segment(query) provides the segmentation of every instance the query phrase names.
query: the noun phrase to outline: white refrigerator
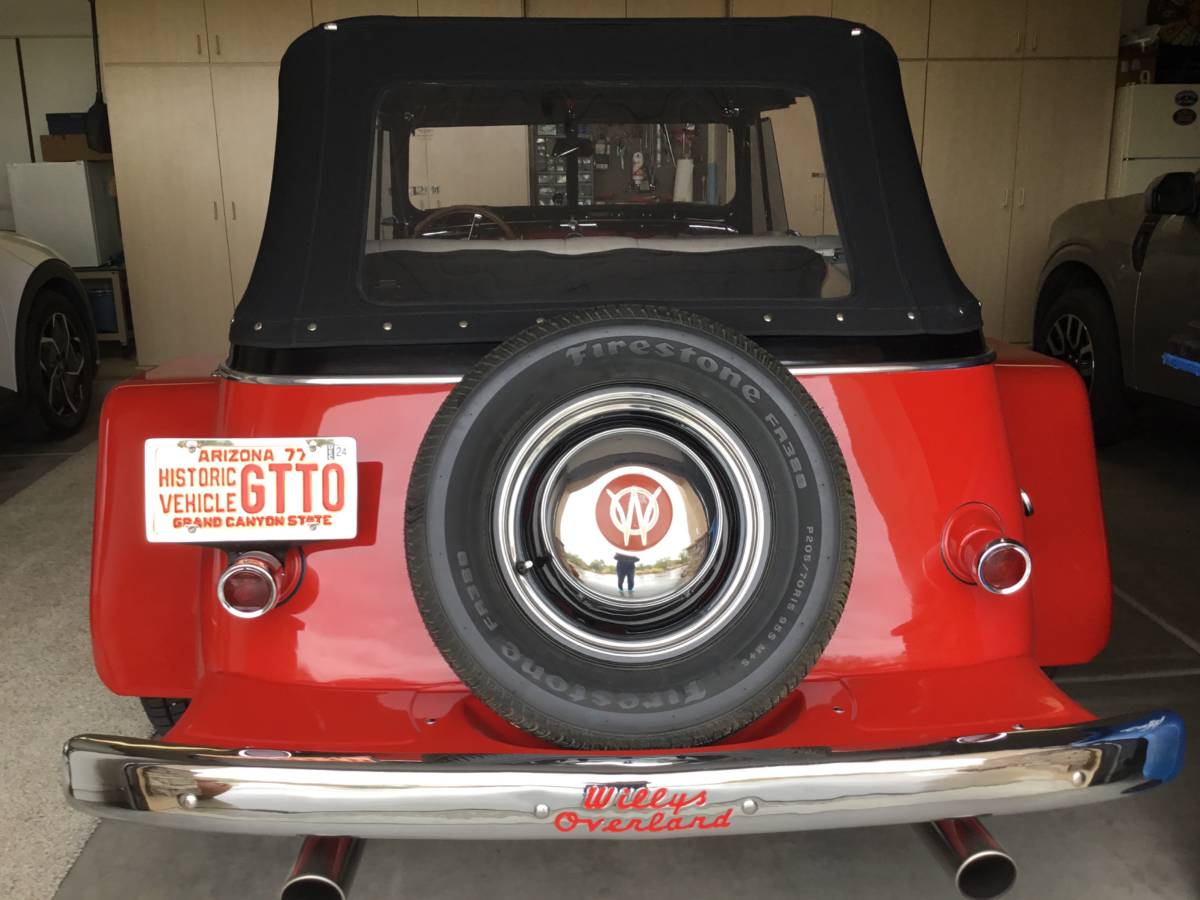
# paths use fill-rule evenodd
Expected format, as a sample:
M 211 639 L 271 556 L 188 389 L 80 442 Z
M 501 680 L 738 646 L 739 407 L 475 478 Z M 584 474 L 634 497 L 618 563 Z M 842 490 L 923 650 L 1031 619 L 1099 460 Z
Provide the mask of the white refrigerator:
M 1118 88 L 1116 96 L 1107 191 L 1108 198 L 1142 193 L 1154 178 L 1169 171 L 1200 171 L 1200 84 L 1133 84 Z
M 113 177 L 113 167 L 110 161 L 72 162 L 10 163 L 7 168 L 16 231 L 49 246 L 73 267 L 94 267 L 103 265 L 122 249 L 115 198 L 110 188 Z

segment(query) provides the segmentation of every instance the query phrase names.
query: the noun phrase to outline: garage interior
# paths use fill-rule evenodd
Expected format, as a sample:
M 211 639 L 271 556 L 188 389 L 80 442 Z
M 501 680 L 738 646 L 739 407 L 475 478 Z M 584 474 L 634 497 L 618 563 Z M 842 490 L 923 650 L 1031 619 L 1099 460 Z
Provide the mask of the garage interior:
M 1200 124 L 1189 152 L 1133 166 L 1123 134 L 1120 92 L 1154 81 L 1152 59 L 1134 37 L 1147 27 L 1147 0 L 318 0 L 96 0 L 101 77 L 111 125 L 112 154 L 93 151 L 75 128 L 96 94 L 90 13 L 84 0 L 0 0 L 0 229 L 22 232 L 57 248 L 87 284 L 101 332 L 101 364 L 90 418 L 81 433 L 61 442 L 36 441 L 14 426 L 0 425 L 0 673 L 1 779 L 15 790 L 0 810 L 0 896 L 13 898 L 272 897 L 295 856 L 297 840 L 196 833 L 93 820 L 66 807 L 58 781 L 61 740 L 77 732 L 150 735 L 138 701 L 110 695 L 93 673 L 87 616 L 95 442 L 103 393 L 130 374 L 184 356 L 225 353 L 230 317 L 251 276 L 266 213 L 275 137 L 279 58 L 293 38 L 317 24 L 358 15 L 632 17 L 831 15 L 867 24 L 889 38 L 900 60 L 905 100 L 932 205 L 953 264 L 982 305 L 987 336 L 1026 346 L 1032 339 L 1038 284 L 1053 220 L 1076 203 L 1136 193 L 1161 172 L 1200 167 Z M 657 895 L 666 898 L 812 894 L 831 897 L 954 896 L 953 888 L 906 826 L 705 841 L 560 843 L 371 842 L 354 897 L 474 897 L 485 883 L 493 897 Z M 1112 639 L 1094 663 L 1057 670 L 1055 682 L 1098 716 L 1169 706 L 1200 729 L 1200 597 L 1190 563 L 1200 536 L 1200 411 L 1172 401 L 1143 397 L 1123 440 L 1098 451 L 1114 586 Z M 1176 784 L 1131 802 L 993 819 L 988 824 L 1021 866 L 1013 897 L 1199 897 L 1200 775 L 1187 765 Z M 837 226 L 812 107 L 798 105 L 774 116 L 774 133 L 797 149 L 779 163 L 791 229 L 837 243 Z M 473 158 L 479 165 L 439 168 L 436 132 L 410 170 L 414 205 L 425 210 L 459 203 L 508 170 L 530 170 L 537 140 L 516 126 Z

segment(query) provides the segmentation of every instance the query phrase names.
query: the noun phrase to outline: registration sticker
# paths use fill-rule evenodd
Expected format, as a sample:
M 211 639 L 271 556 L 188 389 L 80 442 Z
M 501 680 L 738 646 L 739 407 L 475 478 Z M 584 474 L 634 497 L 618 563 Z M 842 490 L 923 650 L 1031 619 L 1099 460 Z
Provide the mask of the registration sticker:
M 215 543 L 256 541 L 301 541 L 350 539 L 357 535 L 357 473 L 356 440 L 350 437 L 299 437 L 291 438 L 158 438 L 145 441 L 145 516 L 147 541 L 169 543 Z

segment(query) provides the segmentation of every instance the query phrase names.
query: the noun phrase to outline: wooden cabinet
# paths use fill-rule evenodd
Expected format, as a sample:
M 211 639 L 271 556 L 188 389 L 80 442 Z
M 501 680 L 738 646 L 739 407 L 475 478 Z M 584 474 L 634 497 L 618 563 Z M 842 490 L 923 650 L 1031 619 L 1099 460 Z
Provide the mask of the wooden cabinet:
M 507 126 L 464 126 L 449 128 L 419 128 L 410 140 L 409 181 L 413 205 L 425 210 L 457 205 L 520 206 L 530 203 L 529 130 L 524 125 Z
M 312 12 L 309 0 L 205 0 L 210 58 L 213 63 L 278 63 L 287 47 L 297 36 L 312 27 Z
M 763 17 L 786 16 L 829 16 L 832 12 L 832 0 L 730 0 L 728 14 L 732 17 Z
M 929 29 L 930 0 L 833 0 L 832 16 L 862 23 L 879 32 L 890 42 L 897 55 L 902 58 L 921 58 L 926 55 Z
M 985 333 L 1000 337 L 1003 325 L 1003 308 L 1020 98 L 1021 63 L 1016 61 L 987 61 L 957 62 L 929 61 L 927 73 L 923 149 L 923 167 L 930 198 L 947 251 L 964 282 L 983 305 Z
M 522 0 L 418 0 L 418 14 L 424 16 L 522 17 L 523 13 Z
M 928 52 L 930 58 L 1003 58 L 1020 56 L 1023 48 L 1026 13 L 1026 0 L 931 0 L 929 19 L 929 35 Z M 1032 0 L 1036 4 L 1042 0 Z
M 353 17 L 378 15 L 397 16 L 418 16 L 418 0 L 312 0 L 312 17 L 315 24 Z
M 922 152 L 926 95 L 926 76 L 927 64 L 925 60 L 901 60 L 899 64 L 903 93 L 917 152 L 920 158 Z
M 527 17 L 597 18 L 623 18 L 626 14 L 626 0 L 526 0 L 525 13 Z
M 224 351 L 233 307 L 209 66 L 128 66 L 108 66 L 105 72 L 131 302 L 134 314 L 140 364 L 156 364 L 186 354 Z
M 209 53 L 203 0 L 97 0 L 97 17 L 101 56 L 104 64 L 134 62 L 207 62 Z
M 1049 229 L 1054 219 L 1072 205 L 1104 196 L 1110 123 L 1114 85 L 1112 60 L 1079 60 L 1027 61 L 1022 68 L 1021 97 L 1003 320 L 1003 339 L 1025 343 L 1031 340 L 1038 277 L 1046 258 Z
M 1121 20 L 1121 0 L 1056 0 L 1049 2 L 1030 0 L 1026 27 L 1025 52 L 1026 57 L 1113 57 L 1117 55 Z M 1115 77 L 1110 72 L 1110 81 Z
M 824 222 L 826 187 L 825 170 L 820 144 L 814 106 L 807 98 L 799 98 L 794 105 L 782 110 L 772 110 L 767 117 L 771 120 L 779 161 L 781 178 L 789 228 L 806 235 L 824 234 Z
M 628 0 L 626 7 L 626 15 L 633 18 L 646 17 L 680 18 L 693 17 L 724 17 L 726 13 L 726 0 Z
M 264 224 L 272 173 L 276 132 L 278 66 L 238 66 L 234 67 L 213 67 L 212 88 L 233 296 L 235 304 L 243 294 L 256 258 Z

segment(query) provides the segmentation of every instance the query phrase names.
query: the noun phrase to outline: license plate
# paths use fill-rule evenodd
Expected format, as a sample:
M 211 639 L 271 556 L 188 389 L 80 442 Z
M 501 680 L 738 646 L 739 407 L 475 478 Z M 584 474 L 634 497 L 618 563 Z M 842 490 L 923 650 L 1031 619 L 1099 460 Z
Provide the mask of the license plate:
M 348 539 L 357 536 L 357 485 L 356 440 L 350 437 L 232 438 L 228 439 L 177 438 L 148 439 L 145 443 L 145 506 L 146 535 L 149 542 L 182 543 L 215 543 L 259 541 L 302 541 Z

